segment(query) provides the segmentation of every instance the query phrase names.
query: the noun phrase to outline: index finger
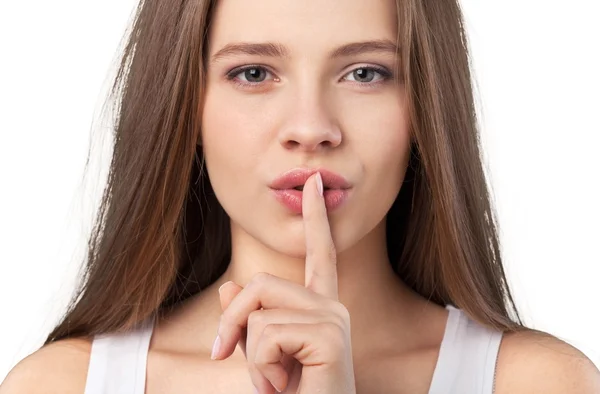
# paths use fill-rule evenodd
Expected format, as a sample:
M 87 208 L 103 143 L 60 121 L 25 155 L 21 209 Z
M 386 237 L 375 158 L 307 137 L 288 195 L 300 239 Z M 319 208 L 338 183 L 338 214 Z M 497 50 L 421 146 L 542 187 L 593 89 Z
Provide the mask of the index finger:
M 338 301 L 338 289 L 337 266 L 336 250 L 333 242 L 323 194 L 323 185 L 321 176 L 318 172 L 307 180 L 304 186 L 302 196 L 302 212 L 304 225 L 306 244 L 305 277 L 305 286 L 317 293 Z

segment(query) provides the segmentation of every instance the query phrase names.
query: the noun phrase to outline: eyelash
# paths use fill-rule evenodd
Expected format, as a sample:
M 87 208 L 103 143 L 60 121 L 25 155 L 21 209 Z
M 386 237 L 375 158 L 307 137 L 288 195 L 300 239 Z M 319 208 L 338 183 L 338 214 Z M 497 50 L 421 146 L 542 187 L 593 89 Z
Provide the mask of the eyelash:
M 268 73 L 272 73 L 267 67 L 259 65 L 248 65 L 242 67 L 236 68 L 228 72 L 226 75 L 227 80 L 231 81 L 236 85 L 245 88 L 251 88 L 258 87 L 266 81 L 253 83 L 249 82 L 244 82 L 237 79 L 236 76 L 248 70 L 254 69 L 263 70 Z M 380 73 L 381 77 L 380 81 L 363 83 L 359 82 L 353 82 L 359 85 L 369 88 L 376 87 L 381 84 L 384 83 L 392 78 L 392 73 L 385 68 L 373 66 L 363 66 L 361 67 L 357 67 L 344 75 L 348 75 L 357 70 L 371 70 Z

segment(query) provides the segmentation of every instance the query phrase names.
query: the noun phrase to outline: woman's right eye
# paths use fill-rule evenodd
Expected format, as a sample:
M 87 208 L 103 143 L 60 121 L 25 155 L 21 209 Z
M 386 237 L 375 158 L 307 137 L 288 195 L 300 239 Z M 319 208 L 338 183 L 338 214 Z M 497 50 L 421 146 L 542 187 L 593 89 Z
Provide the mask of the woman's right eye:
M 259 66 L 248 66 L 236 69 L 227 74 L 227 78 L 230 80 L 234 80 L 238 83 L 245 85 L 251 85 L 258 84 L 265 81 L 270 72 L 263 67 Z

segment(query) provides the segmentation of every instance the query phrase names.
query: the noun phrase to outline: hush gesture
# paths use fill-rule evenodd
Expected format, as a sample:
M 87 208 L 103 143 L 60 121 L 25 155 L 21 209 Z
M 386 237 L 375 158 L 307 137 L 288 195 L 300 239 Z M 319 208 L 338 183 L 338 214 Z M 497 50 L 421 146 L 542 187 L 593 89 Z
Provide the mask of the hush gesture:
M 350 319 L 348 311 L 338 300 L 338 289 L 335 247 L 333 243 L 323 196 L 323 186 L 320 174 L 316 173 L 308 179 L 303 189 L 302 208 L 306 243 L 305 286 L 264 273 L 259 273 L 243 288 L 233 282 L 227 282 L 219 289 L 221 304 L 223 311 L 212 356 L 216 360 L 225 359 L 233 354 L 235 347 L 239 344 L 247 359 L 252 382 L 259 394 L 271 394 L 276 392 L 310 394 L 355 394 L 355 386 L 351 346 Z

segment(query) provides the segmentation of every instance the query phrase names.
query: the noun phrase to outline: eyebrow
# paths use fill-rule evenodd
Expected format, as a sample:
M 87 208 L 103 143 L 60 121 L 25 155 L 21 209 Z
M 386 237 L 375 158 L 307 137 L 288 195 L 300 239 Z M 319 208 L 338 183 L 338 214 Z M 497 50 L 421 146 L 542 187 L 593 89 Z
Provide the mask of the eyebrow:
M 237 55 L 249 55 L 286 58 L 290 57 L 290 51 L 282 44 L 270 42 L 262 43 L 254 43 L 243 42 L 239 43 L 231 43 L 226 45 L 212 56 L 212 63 L 222 58 Z M 384 53 L 399 54 L 400 50 L 397 44 L 390 40 L 386 39 L 375 40 L 349 43 L 337 48 L 330 52 L 329 57 L 334 59 L 337 58 L 354 56 L 366 53 Z

